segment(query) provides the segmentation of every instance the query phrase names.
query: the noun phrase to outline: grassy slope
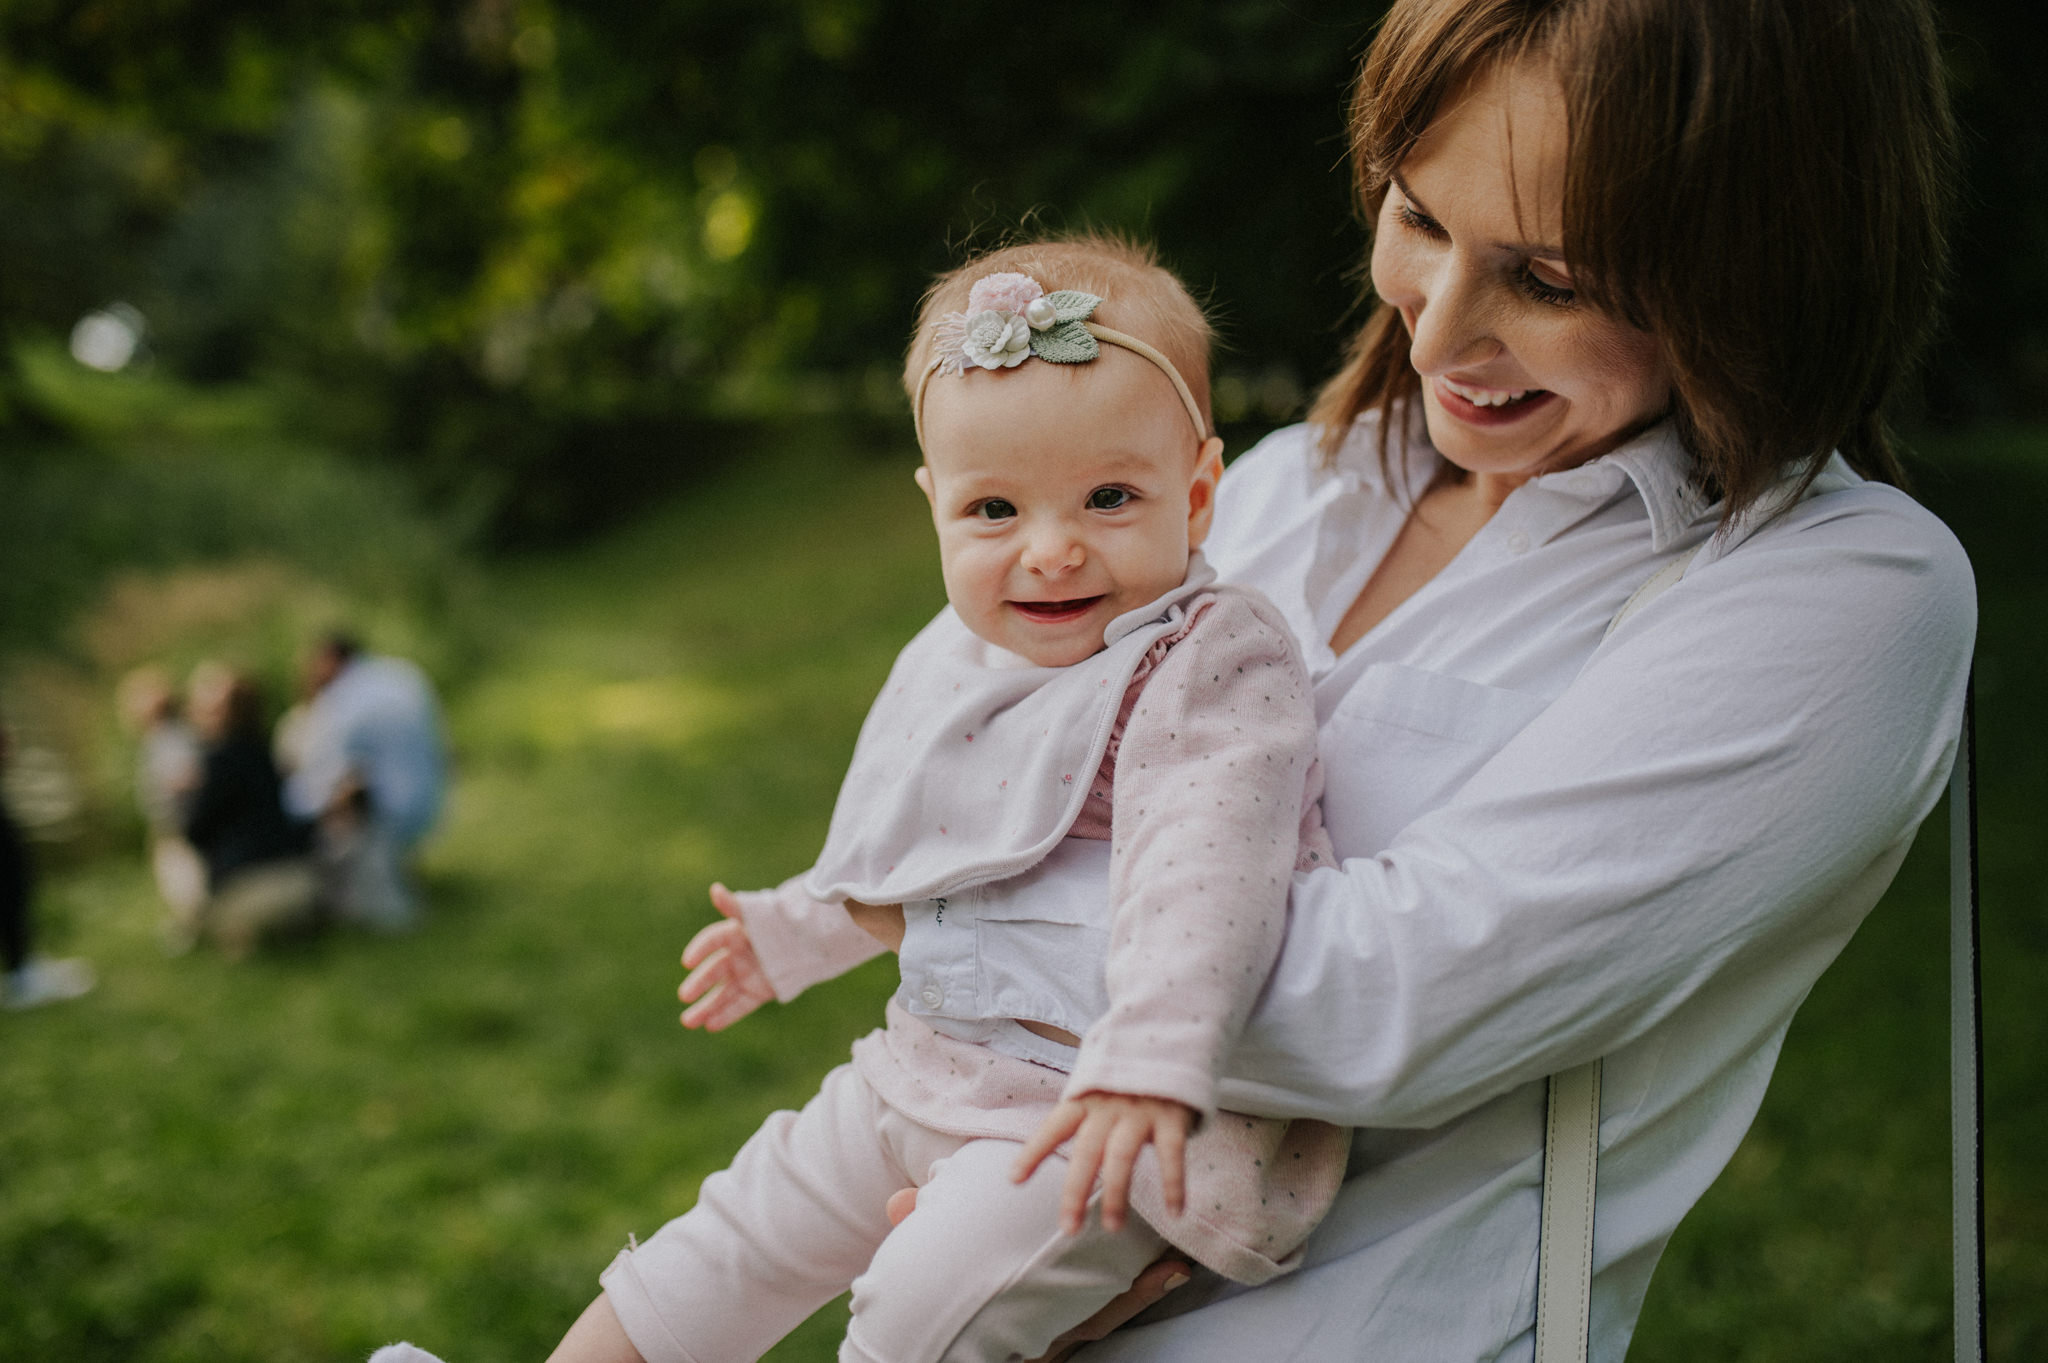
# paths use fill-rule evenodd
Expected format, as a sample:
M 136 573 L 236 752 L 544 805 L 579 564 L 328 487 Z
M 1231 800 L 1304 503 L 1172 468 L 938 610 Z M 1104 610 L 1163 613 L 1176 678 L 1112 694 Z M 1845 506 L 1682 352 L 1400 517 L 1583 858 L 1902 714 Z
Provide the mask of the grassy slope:
M 865 701 L 894 650 L 938 600 L 920 504 L 902 468 L 797 452 L 727 481 L 598 548 L 497 572 L 472 623 L 489 659 L 452 707 L 463 767 L 458 806 L 432 857 L 433 921 L 409 941 L 338 938 L 231 969 L 206 955 L 166 961 L 155 948 L 138 868 L 102 863 L 52 884 L 52 916 L 107 977 L 85 1003 L 0 1020 L 0 1359 L 342 1361 L 403 1333 L 467 1363 L 540 1358 L 629 1230 L 646 1234 L 776 1106 L 798 1102 L 877 1014 L 888 976 L 875 965 L 713 1040 L 675 1028 L 676 951 L 707 914 L 705 882 L 765 883 L 801 865 L 815 846 Z M 1916 1359 L 1942 1356 L 1947 1307 L 1940 830 L 1801 1015 L 1759 1126 L 1659 1269 L 1634 1358 Z M 1987 604 L 1986 793 L 1992 1060 L 1992 1252 L 2000 1358 L 2048 1353 L 2048 1189 L 2030 1148 L 2044 1136 L 2042 1022 L 2031 991 L 2048 953 L 2038 866 L 2040 672 L 2020 647 L 2048 602 L 2010 475 L 1973 461 L 1970 484 L 1929 490 L 1952 501 L 1995 592 Z M 774 1356 L 831 1358 L 835 1313 L 828 1311 Z

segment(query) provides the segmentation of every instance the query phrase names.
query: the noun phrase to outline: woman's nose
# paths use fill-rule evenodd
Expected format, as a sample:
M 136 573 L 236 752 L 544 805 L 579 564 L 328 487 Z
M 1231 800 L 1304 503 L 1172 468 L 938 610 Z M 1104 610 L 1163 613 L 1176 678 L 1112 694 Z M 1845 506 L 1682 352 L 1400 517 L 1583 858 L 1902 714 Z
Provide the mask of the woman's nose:
M 1500 344 L 1494 334 L 1481 280 L 1452 253 L 1446 251 L 1424 281 L 1401 305 L 1411 336 L 1410 356 L 1413 369 L 1424 375 L 1438 375 L 1490 359 Z
M 1021 556 L 1022 566 L 1028 571 L 1043 576 L 1054 576 L 1069 572 L 1080 566 L 1085 556 L 1080 540 L 1063 521 L 1048 519 L 1030 527 Z

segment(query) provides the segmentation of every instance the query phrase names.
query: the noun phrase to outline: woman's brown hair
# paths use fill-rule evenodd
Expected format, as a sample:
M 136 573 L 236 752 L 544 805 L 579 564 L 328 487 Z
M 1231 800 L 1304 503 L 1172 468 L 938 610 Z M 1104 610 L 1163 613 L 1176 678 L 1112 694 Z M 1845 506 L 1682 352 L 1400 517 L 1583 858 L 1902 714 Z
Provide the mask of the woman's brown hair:
M 1570 133 L 1564 200 L 1564 247 L 1579 297 L 1654 335 L 1674 381 L 1673 420 L 1707 490 L 1723 498 L 1724 525 L 1788 473 L 1811 479 L 1836 448 L 1865 476 L 1899 480 L 1885 414 L 1932 333 L 1944 277 L 1954 138 L 1932 17 L 1920 0 L 1396 0 L 1368 51 L 1354 90 L 1349 123 L 1354 180 L 1369 226 L 1376 221 L 1394 171 L 1453 92 L 1490 67 L 1528 57 L 1550 62 L 1564 90 Z M 1381 452 L 1420 391 L 1399 312 L 1378 302 L 1310 413 L 1332 454 L 1363 411 L 1381 413 Z

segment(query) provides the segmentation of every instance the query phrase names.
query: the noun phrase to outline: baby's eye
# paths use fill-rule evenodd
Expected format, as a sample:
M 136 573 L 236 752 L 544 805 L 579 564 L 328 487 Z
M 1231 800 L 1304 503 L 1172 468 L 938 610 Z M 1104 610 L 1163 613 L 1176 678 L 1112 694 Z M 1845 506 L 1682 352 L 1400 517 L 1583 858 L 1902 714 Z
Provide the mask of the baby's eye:
M 1087 505 L 1090 509 L 1111 510 L 1124 506 L 1130 499 L 1130 493 L 1125 489 L 1117 487 L 1102 487 L 1093 491 L 1088 498 Z
M 977 504 L 973 511 L 976 516 L 993 521 L 1014 517 L 1017 513 L 1014 505 L 1003 499 L 993 498 Z

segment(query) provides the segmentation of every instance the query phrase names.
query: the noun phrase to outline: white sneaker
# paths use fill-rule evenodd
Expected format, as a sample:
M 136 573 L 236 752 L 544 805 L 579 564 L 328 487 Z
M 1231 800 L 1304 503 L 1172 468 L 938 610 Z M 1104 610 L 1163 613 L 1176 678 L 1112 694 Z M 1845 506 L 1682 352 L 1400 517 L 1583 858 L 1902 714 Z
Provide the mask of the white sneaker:
M 0 1003 L 10 1010 L 24 1010 L 82 996 L 96 985 L 96 975 L 90 963 L 82 958 L 49 959 L 32 957 L 17 969 L 0 978 Z
M 443 1363 L 437 1357 L 407 1342 L 401 1342 L 381 1347 L 371 1355 L 367 1363 Z

